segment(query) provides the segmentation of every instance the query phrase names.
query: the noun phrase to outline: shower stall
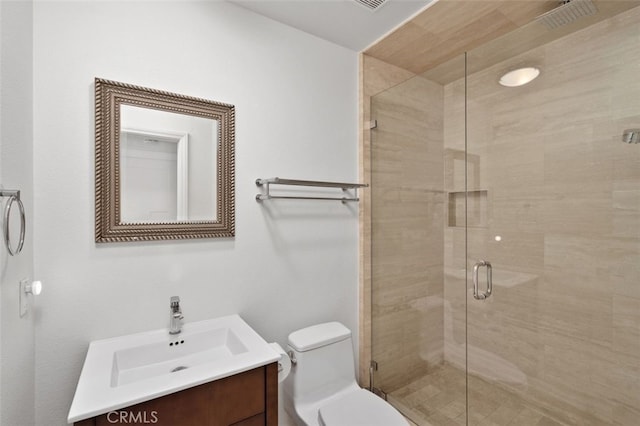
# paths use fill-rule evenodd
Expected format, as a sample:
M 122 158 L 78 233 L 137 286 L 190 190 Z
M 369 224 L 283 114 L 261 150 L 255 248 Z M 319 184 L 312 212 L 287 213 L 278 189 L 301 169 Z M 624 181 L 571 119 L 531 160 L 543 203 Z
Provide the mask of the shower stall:
M 372 187 L 366 215 L 371 243 L 366 262 L 370 262 L 370 358 L 360 357 L 371 369 L 372 388 L 418 425 L 640 425 L 640 143 L 640 6 L 630 2 L 622 11 L 601 16 L 608 2 L 595 2 L 596 11 L 580 19 L 585 23 L 562 23 L 552 30 L 540 18 L 463 53 L 420 74 L 409 76 L 370 97 L 370 146 L 363 165 Z M 537 77 L 525 84 L 506 86 L 500 80 L 508 72 L 528 68 L 537 70 Z

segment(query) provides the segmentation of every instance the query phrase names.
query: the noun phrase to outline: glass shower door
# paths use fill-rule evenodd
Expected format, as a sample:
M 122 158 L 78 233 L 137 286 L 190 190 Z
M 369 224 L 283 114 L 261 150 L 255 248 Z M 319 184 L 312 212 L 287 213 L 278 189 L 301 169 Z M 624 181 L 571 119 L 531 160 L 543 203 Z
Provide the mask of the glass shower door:
M 467 245 L 467 329 L 468 425 L 636 425 L 640 416 L 640 145 L 622 141 L 626 130 L 640 128 L 640 27 L 640 6 L 559 38 L 547 42 L 487 66 L 487 57 L 500 57 L 506 46 L 522 45 L 529 36 L 547 31 L 536 22 L 467 54 L 467 184 L 466 189 Z M 526 66 L 540 69 L 540 77 L 520 87 L 503 87 L 497 82 L 505 72 Z M 474 294 L 474 277 L 479 288 Z
M 371 100 L 371 117 L 378 125 L 371 131 L 372 305 L 372 359 L 378 367 L 373 376 L 376 392 L 386 398 L 406 416 L 420 425 L 437 425 L 452 422 L 465 425 L 466 419 L 465 269 L 464 170 L 464 116 L 459 116 L 446 124 L 444 120 L 445 104 L 457 111 L 464 111 L 464 92 L 457 87 L 447 92 L 443 83 L 437 78 L 419 75 L 375 95 Z M 464 77 L 464 60 L 462 56 L 450 62 L 460 77 Z M 447 207 L 449 202 L 454 202 L 455 212 Z M 449 145 L 445 147 L 445 137 L 449 138 Z

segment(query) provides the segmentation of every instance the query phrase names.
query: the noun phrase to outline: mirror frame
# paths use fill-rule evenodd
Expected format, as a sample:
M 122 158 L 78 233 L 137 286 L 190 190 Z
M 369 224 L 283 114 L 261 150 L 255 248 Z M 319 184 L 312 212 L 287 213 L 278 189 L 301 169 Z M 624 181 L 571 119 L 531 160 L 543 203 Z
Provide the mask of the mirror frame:
M 232 105 L 104 79 L 95 78 L 95 239 L 96 243 L 230 237 L 235 237 L 235 107 Z M 216 208 L 215 220 L 182 221 L 174 222 L 121 222 L 120 199 L 121 184 L 120 179 L 120 108 L 122 104 L 213 119 L 219 121 L 218 130 Z

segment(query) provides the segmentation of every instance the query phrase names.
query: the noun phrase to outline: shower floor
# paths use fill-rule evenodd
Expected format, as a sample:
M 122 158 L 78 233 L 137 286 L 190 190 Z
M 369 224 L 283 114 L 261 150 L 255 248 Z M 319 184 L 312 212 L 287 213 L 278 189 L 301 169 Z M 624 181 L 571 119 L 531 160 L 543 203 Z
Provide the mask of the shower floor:
M 388 394 L 388 400 L 406 416 L 420 426 L 457 426 L 466 424 L 465 401 L 465 372 L 446 363 L 434 368 L 431 372 Z M 497 385 L 476 377 L 469 376 L 469 394 L 470 400 L 469 425 L 484 426 L 562 426 L 567 424 L 551 417 L 541 409 L 529 403 L 519 396 Z

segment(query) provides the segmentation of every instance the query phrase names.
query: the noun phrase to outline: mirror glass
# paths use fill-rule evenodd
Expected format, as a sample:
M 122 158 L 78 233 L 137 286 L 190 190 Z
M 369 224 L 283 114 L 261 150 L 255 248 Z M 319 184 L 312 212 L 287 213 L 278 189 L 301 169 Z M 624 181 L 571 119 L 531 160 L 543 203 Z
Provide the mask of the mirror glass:
M 226 237 L 233 237 L 235 232 L 234 157 L 235 112 L 234 105 L 96 78 L 96 242 L 116 242 L 149 240 Z
M 125 223 L 138 222 L 172 222 L 196 220 L 216 220 L 216 187 L 218 139 L 218 120 L 144 108 L 123 104 L 120 107 L 120 173 L 121 221 Z

